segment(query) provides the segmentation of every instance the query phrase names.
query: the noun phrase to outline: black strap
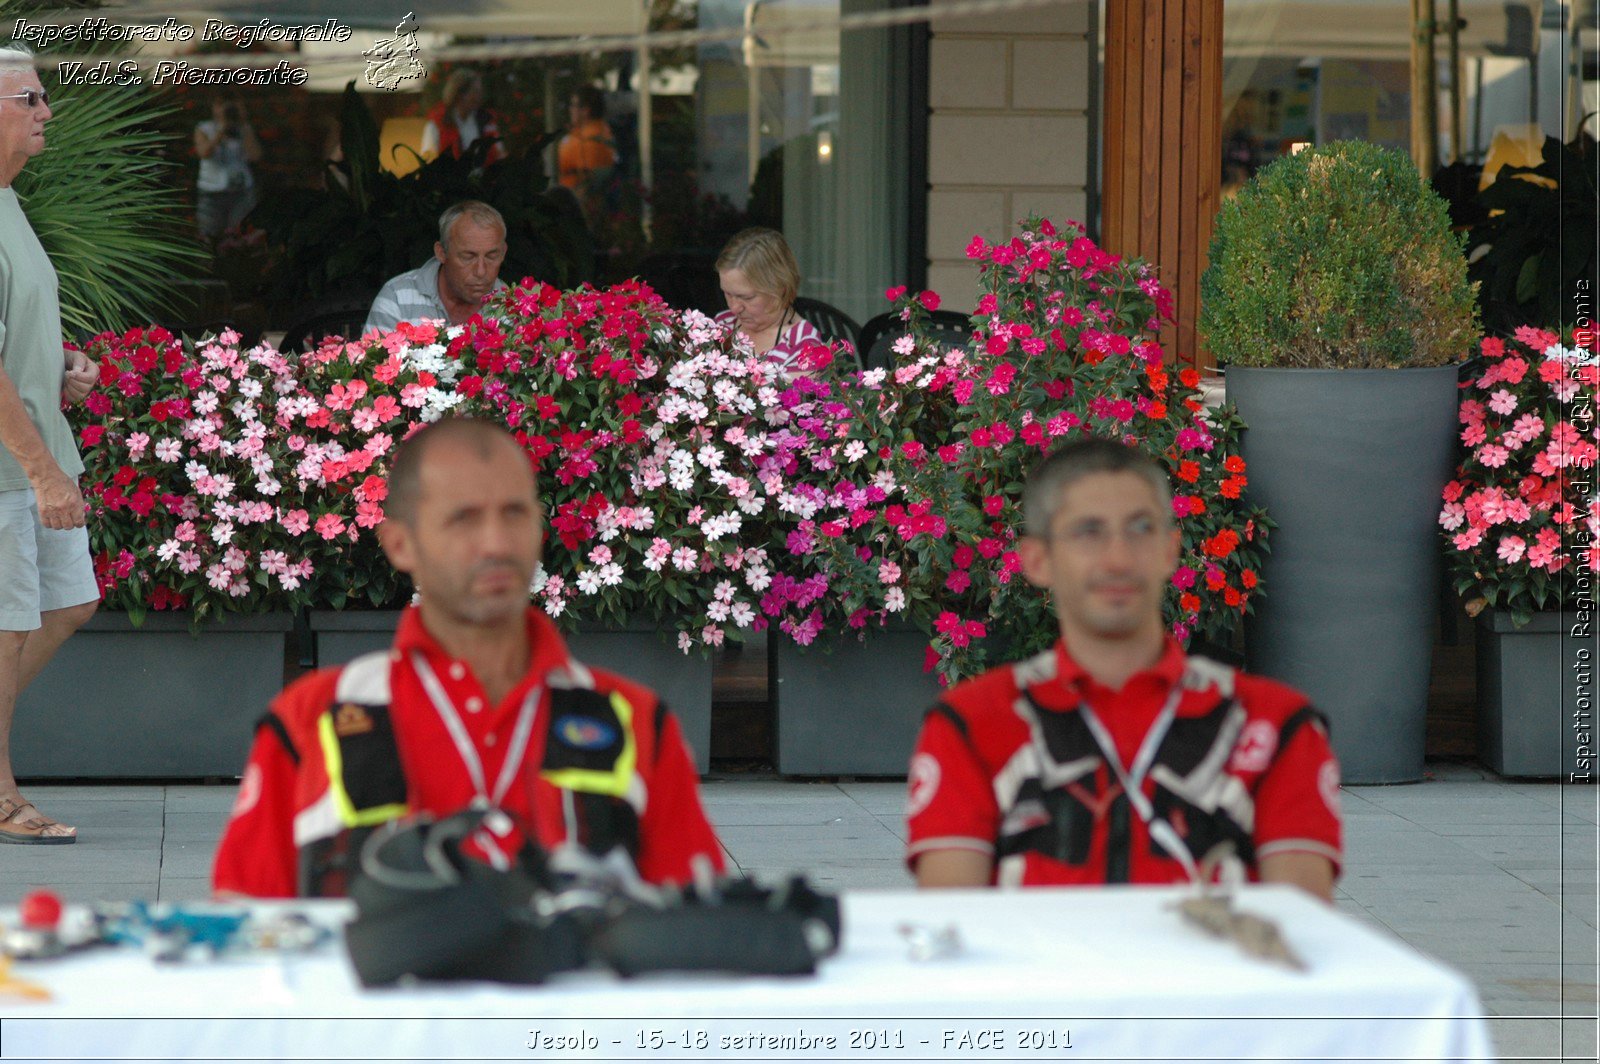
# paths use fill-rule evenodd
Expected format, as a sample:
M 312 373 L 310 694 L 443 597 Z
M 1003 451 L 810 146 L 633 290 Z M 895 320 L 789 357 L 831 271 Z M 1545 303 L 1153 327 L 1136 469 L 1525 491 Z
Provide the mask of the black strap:
M 276 735 L 281 745 L 290 758 L 294 765 L 298 767 L 301 761 L 300 753 L 290 737 L 287 727 L 278 715 L 269 711 L 261 716 L 256 722 L 255 727 L 256 731 L 266 728 Z

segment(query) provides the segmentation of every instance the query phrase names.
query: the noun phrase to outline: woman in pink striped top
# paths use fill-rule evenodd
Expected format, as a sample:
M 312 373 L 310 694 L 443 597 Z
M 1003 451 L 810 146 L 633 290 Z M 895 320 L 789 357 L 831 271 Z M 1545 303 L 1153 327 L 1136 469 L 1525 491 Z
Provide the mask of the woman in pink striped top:
M 794 310 L 793 305 L 801 279 L 795 257 L 781 234 L 774 230 L 756 227 L 739 232 L 729 241 L 715 262 L 728 310 L 716 316 L 719 323 L 735 325 L 737 331 L 749 340 L 755 353 L 777 364 L 788 377 L 804 372 L 799 357 L 808 344 L 822 341 L 817 329 Z

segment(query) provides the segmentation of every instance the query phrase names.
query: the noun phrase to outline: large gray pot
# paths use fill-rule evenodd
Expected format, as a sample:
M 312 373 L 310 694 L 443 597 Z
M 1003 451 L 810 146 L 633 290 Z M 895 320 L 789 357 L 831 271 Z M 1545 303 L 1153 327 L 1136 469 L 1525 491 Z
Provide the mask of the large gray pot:
M 12 738 L 16 774 L 31 778 L 194 778 L 239 776 L 245 764 L 255 724 L 283 685 L 286 649 L 293 618 L 287 612 L 251 616 L 227 615 L 209 623 L 195 636 L 189 631 L 190 614 L 148 613 L 141 627 L 132 626 L 125 613 L 101 612 L 69 639 L 20 698 Z
M 580 661 L 603 668 L 649 686 L 671 709 L 692 752 L 698 773 L 709 771 L 713 658 L 701 653 L 686 655 L 660 639 L 660 626 L 652 622 L 634 622 L 620 628 L 603 630 L 585 624 L 577 633 L 563 633 L 569 649 Z M 321 667 L 342 664 L 361 654 L 389 648 L 400 616 L 400 611 L 312 611 L 310 621 L 316 648 L 316 663 Z
M 851 775 L 904 777 L 924 714 L 941 694 L 935 675 L 922 669 L 929 638 L 922 631 L 906 628 L 869 631 L 863 643 L 853 633 L 821 640 L 803 649 L 785 637 L 772 637 L 772 689 L 777 727 L 777 770 L 785 775 Z
M 1328 717 L 1346 783 L 1414 782 L 1422 776 L 1428 688 L 1439 582 L 1439 512 L 1442 490 L 1454 467 L 1457 367 L 1377 370 L 1270 369 L 1232 366 L 1227 370 L 1227 393 L 1248 426 L 1240 450 L 1248 465 L 1247 501 L 1265 506 L 1276 525 L 1262 570 L 1264 588 L 1246 625 L 1247 667 L 1304 691 Z
M 1592 608 L 1537 613 L 1520 629 L 1507 611 L 1493 610 L 1480 615 L 1476 646 L 1479 756 L 1496 772 L 1513 776 L 1562 777 L 1568 782 L 1594 783 L 1595 750 L 1595 646 Z

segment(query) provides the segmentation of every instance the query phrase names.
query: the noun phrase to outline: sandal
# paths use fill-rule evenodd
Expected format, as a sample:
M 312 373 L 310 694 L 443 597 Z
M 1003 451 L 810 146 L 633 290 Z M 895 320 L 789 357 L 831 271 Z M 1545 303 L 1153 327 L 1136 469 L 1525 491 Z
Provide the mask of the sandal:
M 0 844 L 59 845 L 75 843 L 77 831 L 45 816 L 30 802 L 18 795 L 17 799 L 0 799 Z

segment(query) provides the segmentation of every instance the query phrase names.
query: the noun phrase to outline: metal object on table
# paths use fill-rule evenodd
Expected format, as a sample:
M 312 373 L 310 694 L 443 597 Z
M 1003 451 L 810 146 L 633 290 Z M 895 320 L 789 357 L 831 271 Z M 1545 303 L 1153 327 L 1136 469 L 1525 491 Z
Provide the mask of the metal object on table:
M 941 927 L 927 924 L 903 923 L 897 926 L 898 933 L 907 941 L 909 959 L 918 962 L 923 962 L 947 959 L 962 954 L 964 947 L 957 925 L 953 923 Z
M 1275 921 L 1259 915 L 1238 910 L 1235 906 L 1235 889 L 1243 877 L 1243 869 L 1234 852 L 1233 844 L 1225 841 L 1212 848 L 1201 863 L 1196 895 L 1177 902 L 1175 906 L 1185 921 L 1215 937 L 1231 941 L 1247 955 L 1299 971 L 1308 971 L 1308 966 L 1288 944 Z M 1220 868 L 1222 876 L 1215 876 Z

